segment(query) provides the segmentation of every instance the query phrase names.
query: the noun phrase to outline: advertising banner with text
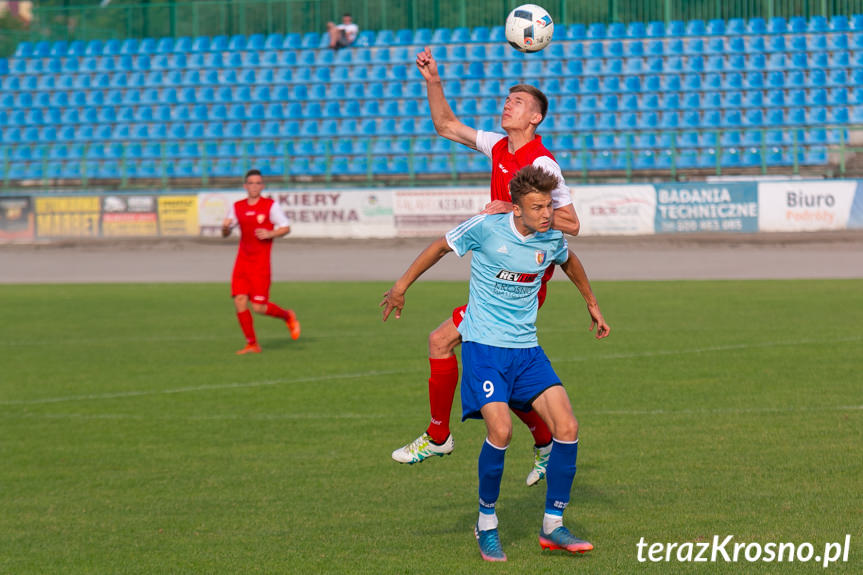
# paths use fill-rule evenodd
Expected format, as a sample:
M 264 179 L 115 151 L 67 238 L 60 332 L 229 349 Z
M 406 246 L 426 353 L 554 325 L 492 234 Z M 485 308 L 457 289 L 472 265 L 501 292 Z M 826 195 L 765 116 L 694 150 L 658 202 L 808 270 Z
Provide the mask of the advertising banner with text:
M 206 191 L 198 193 L 198 212 L 199 234 L 202 236 L 208 236 L 217 237 L 221 235 L 221 230 L 222 224 L 228 213 L 233 203 L 246 197 L 246 192 L 241 192 Z M 238 233 L 235 228 L 234 234 Z
M 580 222 L 580 235 L 650 235 L 654 233 L 654 221 L 656 205 L 656 191 L 652 185 L 608 185 L 604 186 L 572 186 L 571 190 L 574 206 Z
M 159 235 L 165 237 L 172 237 L 195 236 L 199 234 L 198 217 L 198 198 L 192 194 L 184 196 L 162 196 L 158 198 Z
M 465 188 L 395 189 L 393 207 L 395 226 L 400 237 L 414 236 L 433 236 L 442 235 L 457 225 L 479 213 L 489 201 L 489 193 L 488 188 L 471 187 Z
M 35 231 L 33 208 L 31 198 L 26 196 L 5 196 L 0 198 L 0 240 L 24 240 L 33 239 Z
M 758 184 L 759 208 L 759 231 L 810 231 L 847 229 L 859 182 L 853 181 L 820 180 L 811 181 L 762 182 Z
M 291 222 L 291 235 L 297 237 L 368 238 L 386 238 L 395 236 L 395 227 L 393 219 L 393 191 L 384 189 L 356 189 L 352 190 L 308 191 L 288 191 L 271 193 L 270 196 L 276 199 Z
M 719 183 L 696 182 L 685 184 L 681 183 L 655 184 L 657 197 L 655 227 L 657 233 L 728 232 L 758 232 L 758 185 L 754 182 L 729 182 Z
M 156 196 L 129 196 L 111 195 L 102 197 L 102 236 L 107 237 L 155 237 L 158 233 L 156 205 Z
M 265 196 L 276 200 L 290 221 L 292 237 L 347 238 L 383 238 L 395 236 L 395 227 L 393 221 L 392 194 L 391 190 L 361 189 L 353 190 L 315 191 L 311 190 L 265 192 Z M 222 223 L 232 205 L 247 196 L 242 192 L 200 192 L 198 196 L 198 217 L 201 236 L 219 236 Z
M 36 229 L 37 237 L 45 238 L 100 237 L 101 202 L 99 196 L 77 196 L 73 197 L 35 197 Z

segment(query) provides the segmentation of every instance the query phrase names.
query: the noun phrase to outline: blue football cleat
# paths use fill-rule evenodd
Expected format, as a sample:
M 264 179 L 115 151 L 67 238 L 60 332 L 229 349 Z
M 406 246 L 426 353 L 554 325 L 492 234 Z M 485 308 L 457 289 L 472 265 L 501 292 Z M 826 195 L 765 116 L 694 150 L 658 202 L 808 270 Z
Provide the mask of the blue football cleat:
M 506 561 L 507 557 L 503 551 L 497 529 L 493 529 L 481 531 L 475 526 L 475 536 L 477 540 L 482 558 L 487 561 L 498 562 Z
M 593 549 L 593 545 L 587 541 L 579 539 L 572 535 L 566 527 L 561 526 L 554 529 L 551 533 L 547 534 L 540 530 L 539 541 L 540 545 L 543 550 L 564 550 L 573 553 L 585 553 Z

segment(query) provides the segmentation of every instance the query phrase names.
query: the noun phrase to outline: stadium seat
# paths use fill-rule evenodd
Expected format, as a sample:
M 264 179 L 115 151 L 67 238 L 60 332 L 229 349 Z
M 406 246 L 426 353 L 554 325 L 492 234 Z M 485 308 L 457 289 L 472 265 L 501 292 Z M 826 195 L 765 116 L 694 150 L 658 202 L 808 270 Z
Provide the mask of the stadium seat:
M 433 44 L 450 44 L 451 40 L 451 30 L 448 28 L 438 28 L 440 29 L 435 29 L 431 36 L 430 43 Z

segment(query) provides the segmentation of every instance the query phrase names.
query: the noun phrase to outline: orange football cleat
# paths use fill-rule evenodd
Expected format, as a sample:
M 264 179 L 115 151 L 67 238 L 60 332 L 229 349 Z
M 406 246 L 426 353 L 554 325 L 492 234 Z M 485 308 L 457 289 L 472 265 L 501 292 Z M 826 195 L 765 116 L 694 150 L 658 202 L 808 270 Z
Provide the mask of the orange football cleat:
M 301 333 L 301 329 L 300 322 L 297 320 L 296 315 L 292 310 L 287 310 L 288 315 L 288 319 L 286 320 L 286 324 L 290 332 L 292 339 L 295 340 L 299 339 Z
M 252 344 L 248 344 L 242 349 L 236 352 L 237 355 L 242 355 L 252 353 L 261 353 L 261 347 L 256 343 Z

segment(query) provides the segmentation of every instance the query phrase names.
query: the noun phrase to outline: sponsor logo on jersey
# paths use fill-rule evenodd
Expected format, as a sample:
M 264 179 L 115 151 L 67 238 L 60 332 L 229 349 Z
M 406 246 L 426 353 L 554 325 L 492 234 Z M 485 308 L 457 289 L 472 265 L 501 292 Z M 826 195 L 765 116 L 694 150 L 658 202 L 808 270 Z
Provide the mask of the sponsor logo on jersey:
M 535 253 L 535 255 L 536 263 L 539 265 L 543 264 L 545 260 L 546 255 L 544 251 L 539 251 L 538 249 Z
M 497 251 L 498 253 L 507 254 L 508 252 L 506 245 L 501 245 L 498 249 Z
M 495 278 L 518 283 L 530 283 L 534 282 L 538 275 L 538 274 L 523 273 L 504 270 L 500 270 Z

